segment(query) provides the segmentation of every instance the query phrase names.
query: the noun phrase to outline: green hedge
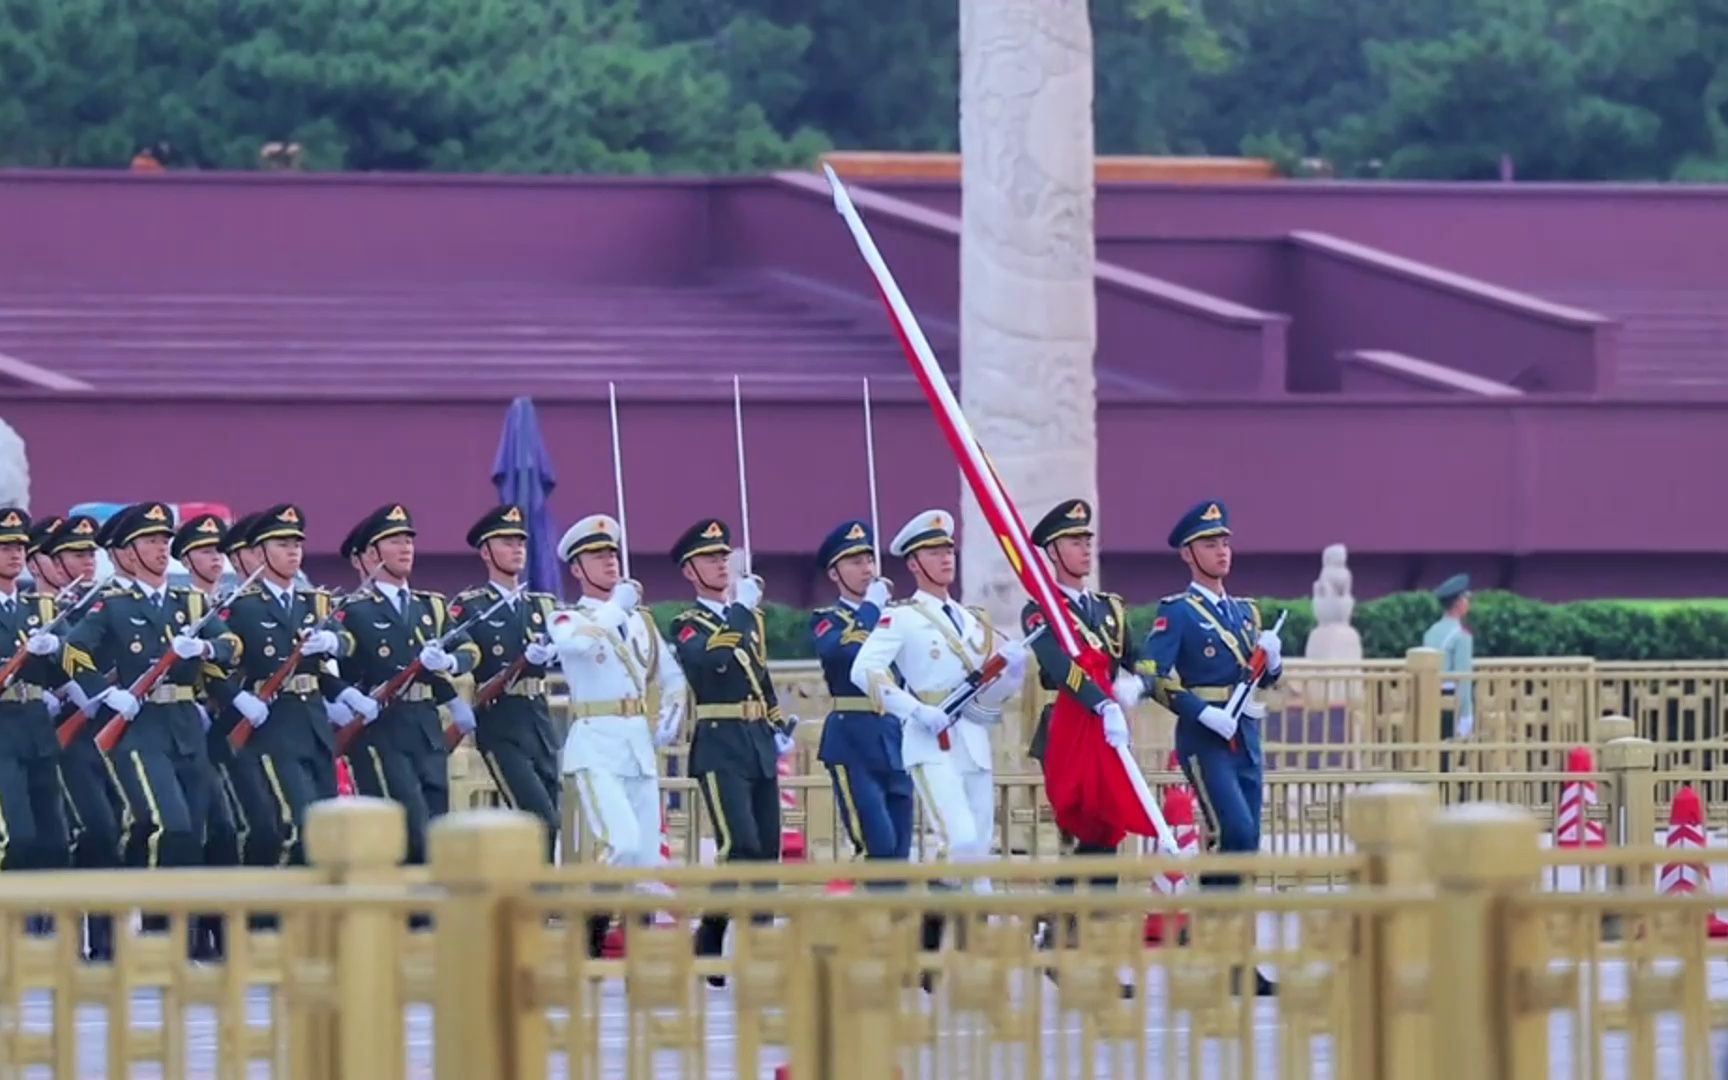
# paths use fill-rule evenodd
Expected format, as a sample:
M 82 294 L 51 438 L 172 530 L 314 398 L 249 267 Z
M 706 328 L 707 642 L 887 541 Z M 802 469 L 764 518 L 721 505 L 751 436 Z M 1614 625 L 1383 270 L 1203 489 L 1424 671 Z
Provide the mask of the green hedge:
M 1504 592 L 1486 591 L 1474 594 L 1469 622 L 1476 636 L 1477 656 L 1532 656 L 1585 655 L 1614 660 L 1703 660 L 1728 656 L 1728 603 L 1717 601 L 1585 601 L 1551 605 Z M 1420 643 L 1425 630 L 1440 614 L 1439 604 L 1426 592 L 1398 593 L 1357 604 L 1352 620 L 1369 658 L 1394 658 Z M 813 658 L 809 612 L 771 603 L 764 610 L 771 656 L 776 659 Z M 1283 634 L 1287 655 L 1299 656 L 1314 622 L 1310 600 L 1260 599 L 1268 626 L 1282 610 L 1290 612 Z M 1157 605 L 1134 607 L 1129 614 L 1137 637 L 1149 631 Z M 654 615 L 663 628 L 684 603 L 667 601 L 653 606 Z

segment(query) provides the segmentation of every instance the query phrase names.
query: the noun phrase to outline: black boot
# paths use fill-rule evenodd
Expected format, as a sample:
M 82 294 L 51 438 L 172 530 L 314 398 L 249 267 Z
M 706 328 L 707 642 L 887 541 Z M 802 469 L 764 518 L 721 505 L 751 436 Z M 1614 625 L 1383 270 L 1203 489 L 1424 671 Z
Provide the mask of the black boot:
M 698 957 L 723 956 L 725 934 L 729 921 L 726 916 L 709 915 L 701 918 L 694 937 L 694 951 Z M 726 978 L 722 975 L 706 975 L 708 985 L 719 988 L 726 986 Z

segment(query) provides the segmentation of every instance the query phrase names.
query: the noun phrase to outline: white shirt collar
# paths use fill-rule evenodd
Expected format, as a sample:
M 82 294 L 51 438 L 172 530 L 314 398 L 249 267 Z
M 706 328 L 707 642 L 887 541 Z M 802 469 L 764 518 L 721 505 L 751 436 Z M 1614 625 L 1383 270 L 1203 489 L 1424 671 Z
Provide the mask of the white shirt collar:
M 854 611 L 858 610 L 861 604 L 853 601 L 843 595 L 838 598 L 839 606 L 848 610 Z
M 914 598 L 939 608 L 949 604 L 954 604 L 953 599 L 940 597 L 923 589 L 919 589 L 914 594 Z
M 727 606 L 719 602 L 706 597 L 698 596 L 697 599 L 700 604 L 710 610 L 717 615 L 724 616 L 726 612 Z
M 496 582 L 488 580 L 488 588 L 501 599 L 505 600 L 505 605 L 513 610 L 515 599 L 510 595 L 515 586 L 508 590 Z
M 1227 598 L 1227 594 L 1215 593 L 1197 582 L 1191 582 L 1189 588 L 1197 592 L 1217 606 L 1222 606 Z
M 0 605 L 4 605 L 16 602 L 21 595 L 21 591 L 14 587 L 13 591 L 9 592 L 0 591 Z
M 1079 601 L 1083 600 L 1089 596 L 1089 590 L 1072 588 L 1058 582 L 1058 588 L 1071 599 Z
M 382 580 L 375 580 L 375 584 L 385 596 L 393 601 L 399 599 L 399 594 L 406 592 L 406 586 L 400 586 L 389 583 Z
M 293 591 L 292 587 L 287 588 L 283 588 L 279 586 L 273 581 L 267 578 L 260 578 L 262 582 L 277 602 L 281 601 L 285 595 L 290 595 Z

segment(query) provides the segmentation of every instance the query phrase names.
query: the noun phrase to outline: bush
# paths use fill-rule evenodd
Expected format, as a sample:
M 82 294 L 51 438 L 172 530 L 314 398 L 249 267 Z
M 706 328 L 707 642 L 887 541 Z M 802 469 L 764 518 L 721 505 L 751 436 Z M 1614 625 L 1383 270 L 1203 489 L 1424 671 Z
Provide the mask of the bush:
M 1475 636 L 1476 656 L 1591 656 L 1606 660 L 1701 660 L 1722 657 L 1728 637 L 1728 606 L 1712 601 L 1651 602 L 1606 600 L 1551 604 L 1495 590 L 1475 593 L 1468 621 Z M 1424 631 L 1442 613 L 1438 602 L 1426 591 L 1390 595 L 1357 604 L 1353 618 L 1368 658 L 1397 658 L 1421 643 Z M 776 660 L 813 659 L 809 611 L 771 603 L 764 610 L 770 656 Z M 1288 656 L 1299 657 L 1315 623 L 1310 599 L 1260 598 L 1259 603 L 1268 627 L 1285 611 L 1289 614 L 1282 634 Z M 1136 641 L 1150 631 L 1158 606 L 1154 604 L 1130 608 L 1129 617 Z M 664 630 L 686 601 L 669 600 L 651 606 L 655 619 Z

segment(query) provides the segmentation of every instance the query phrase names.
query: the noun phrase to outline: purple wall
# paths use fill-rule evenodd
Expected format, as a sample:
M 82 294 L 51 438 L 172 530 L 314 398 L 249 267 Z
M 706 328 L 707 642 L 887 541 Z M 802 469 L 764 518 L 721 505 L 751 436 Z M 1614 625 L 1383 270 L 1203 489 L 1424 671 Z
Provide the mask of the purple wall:
M 1103 184 L 1095 204 L 1099 236 L 1111 242 L 1176 238 L 1272 238 L 1303 229 L 1330 233 L 1451 269 L 1528 289 L 1577 281 L 1696 287 L 1705 283 L 1728 283 L 1728 246 L 1719 241 L 1728 230 L 1728 186 L 1498 183 L 1359 183 L 1302 181 L 1259 184 Z M 901 197 L 952 213 L 960 206 L 957 183 L 898 182 L 878 185 Z

